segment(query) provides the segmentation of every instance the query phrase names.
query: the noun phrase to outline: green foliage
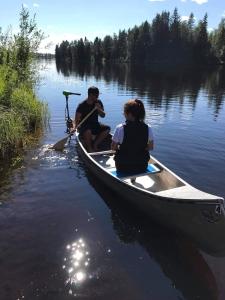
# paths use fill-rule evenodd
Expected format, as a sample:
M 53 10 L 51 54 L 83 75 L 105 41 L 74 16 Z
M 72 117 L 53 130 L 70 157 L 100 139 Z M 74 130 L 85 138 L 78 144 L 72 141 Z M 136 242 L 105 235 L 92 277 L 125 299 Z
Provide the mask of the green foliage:
M 214 30 L 211 35 L 210 38 L 212 44 L 215 52 L 220 61 L 220 62 L 225 63 L 225 18 L 223 18 L 220 23 L 218 29 Z
M 42 102 L 38 101 L 34 93 L 31 89 L 28 89 L 24 84 L 13 91 L 11 98 L 11 107 L 16 113 L 20 114 L 21 117 L 23 121 L 24 127 L 26 132 L 33 132 L 42 127 L 45 120 L 44 116 L 46 116 L 46 112 L 47 110 L 46 106 Z
M 43 33 L 37 27 L 35 17 L 30 19 L 28 11 L 23 7 L 20 14 L 19 34 L 12 35 L 10 28 L 4 35 L 0 29 L 0 158 L 9 157 L 16 152 L 24 145 L 28 135 L 43 127 L 45 121 L 46 121 L 48 113 L 47 106 L 36 98 L 34 90 L 38 79 L 37 72 L 34 61 L 35 55 L 43 38 Z
M 0 65 L 0 105 L 2 105 L 6 107 L 10 107 L 10 101 L 12 93 L 14 89 L 14 88 L 18 86 L 18 72 L 17 72 L 13 69 L 10 67 L 6 65 Z
M 24 129 L 24 125 L 22 119 L 18 113 L 17 113 L 11 109 L 5 109 L 2 107 L 0 107 L 0 157 L 8 157 L 12 154 L 16 152 L 16 148 L 23 146 L 21 144 L 23 140 L 24 133 L 25 133 Z
M 93 44 L 93 55 L 95 62 L 99 62 L 98 63 L 102 61 L 103 57 L 103 48 L 101 39 L 100 39 L 97 37 L 96 37 Z M 78 59 L 79 61 L 79 56 Z
M 21 82 L 29 82 L 31 85 L 35 83 L 37 73 L 34 67 L 33 62 L 34 57 L 37 52 L 41 42 L 44 38 L 44 34 L 38 28 L 35 20 L 35 16 L 30 19 L 28 10 L 23 7 L 20 14 L 20 21 L 19 26 L 20 30 L 17 34 L 13 35 L 10 26 L 8 30 L 4 35 L 0 30 L 0 64 L 5 65 L 16 71 L 18 75 L 18 80 Z
M 128 30 L 119 31 L 118 35 L 114 34 L 112 37 L 108 35 L 102 40 L 96 37 L 94 41 L 86 43 L 82 40 L 70 42 L 64 41 L 59 45 L 56 46 L 56 58 L 58 62 L 67 60 L 73 62 L 88 62 L 92 60 L 98 63 L 104 61 L 130 62 L 146 64 L 165 63 L 174 64 L 197 65 L 204 65 L 217 63 L 218 61 L 225 62 L 225 29 L 224 20 L 211 38 L 208 32 L 208 28 L 207 14 L 196 25 L 193 12 L 187 21 L 183 21 L 176 8 L 172 13 L 165 11 L 157 14 L 150 24 L 147 20 L 139 26 L 135 26 Z
M 107 37 L 106 35 L 103 41 L 103 54 L 106 60 L 110 60 L 112 56 L 113 42 L 113 38 L 112 40 L 111 36 L 107 35 Z

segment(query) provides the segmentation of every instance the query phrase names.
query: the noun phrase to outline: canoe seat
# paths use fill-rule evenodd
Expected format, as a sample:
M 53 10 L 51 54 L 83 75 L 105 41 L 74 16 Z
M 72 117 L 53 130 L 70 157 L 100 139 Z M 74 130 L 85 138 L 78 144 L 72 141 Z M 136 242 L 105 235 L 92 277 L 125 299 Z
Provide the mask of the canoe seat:
M 117 171 L 115 168 L 111 169 L 110 172 L 113 176 L 118 178 L 125 179 L 129 178 L 130 179 L 145 175 L 157 173 L 161 171 L 156 165 L 152 164 L 148 164 L 147 170 L 145 172 L 141 173 L 126 173 Z

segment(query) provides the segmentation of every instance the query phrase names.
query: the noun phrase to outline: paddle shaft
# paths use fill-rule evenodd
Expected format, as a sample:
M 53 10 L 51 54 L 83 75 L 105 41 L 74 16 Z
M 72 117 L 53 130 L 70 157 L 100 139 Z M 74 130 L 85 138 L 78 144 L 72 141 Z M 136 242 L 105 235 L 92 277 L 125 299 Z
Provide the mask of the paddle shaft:
M 72 136 L 75 131 L 88 119 L 96 109 L 96 107 L 92 110 L 90 110 L 92 111 L 88 113 L 81 121 L 77 126 L 73 132 L 68 135 L 68 138 Z
M 62 151 L 64 147 L 66 142 L 67 142 L 68 138 L 72 136 L 75 131 L 84 123 L 97 108 L 96 107 L 90 112 L 89 112 L 77 126 L 73 132 L 71 133 L 66 137 L 62 139 L 61 140 L 54 144 L 52 148 L 59 151 Z
M 81 121 L 77 126 L 75 130 L 76 130 L 88 119 L 97 108 L 95 106 L 94 109 L 90 110 L 92 111 L 88 113 Z

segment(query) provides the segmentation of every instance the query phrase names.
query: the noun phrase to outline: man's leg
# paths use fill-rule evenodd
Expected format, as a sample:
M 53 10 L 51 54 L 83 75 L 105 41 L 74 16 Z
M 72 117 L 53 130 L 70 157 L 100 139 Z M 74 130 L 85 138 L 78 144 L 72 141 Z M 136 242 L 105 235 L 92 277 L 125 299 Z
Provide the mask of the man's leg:
M 94 150 L 92 146 L 92 133 L 90 129 L 88 129 L 84 131 L 83 134 L 82 134 L 85 145 L 86 148 L 88 152 L 93 152 Z
M 102 141 L 107 137 L 110 132 L 110 127 L 106 126 L 105 125 L 105 130 L 100 132 L 97 136 L 94 143 L 94 151 L 98 151 L 98 147 L 100 143 L 101 144 Z

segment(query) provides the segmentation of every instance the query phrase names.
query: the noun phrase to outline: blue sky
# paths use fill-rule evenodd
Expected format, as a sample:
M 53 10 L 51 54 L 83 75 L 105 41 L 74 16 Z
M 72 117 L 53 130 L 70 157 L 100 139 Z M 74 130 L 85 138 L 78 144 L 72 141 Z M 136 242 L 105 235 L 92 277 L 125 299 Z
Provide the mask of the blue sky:
M 216 28 L 223 15 L 225 18 L 225 0 L 129 0 L 115 0 L 111 1 L 105 0 L 62 0 L 58 1 L 50 0 L 26 0 L 22 1 L 18 0 L 8 0 L 1 3 L 0 18 L 0 26 L 5 30 L 8 25 L 12 25 L 15 32 L 18 27 L 19 12 L 22 5 L 28 8 L 32 14 L 36 13 L 39 27 L 49 36 L 42 45 L 41 52 L 53 52 L 55 45 L 64 39 L 72 40 L 85 36 L 91 40 L 96 36 L 103 37 L 107 34 L 117 33 L 119 29 L 127 29 L 146 20 L 151 21 L 155 14 L 164 10 L 173 11 L 176 6 L 184 19 L 193 11 L 197 21 L 202 18 L 207 11 L 209 18 L 209 28 Z M 44 45 L 52 43 L 51 47 L 47 51 Z

